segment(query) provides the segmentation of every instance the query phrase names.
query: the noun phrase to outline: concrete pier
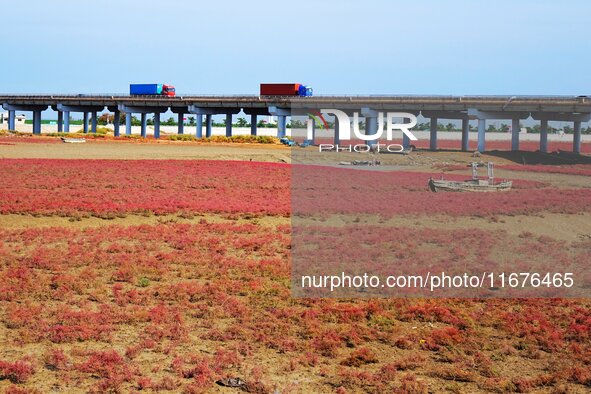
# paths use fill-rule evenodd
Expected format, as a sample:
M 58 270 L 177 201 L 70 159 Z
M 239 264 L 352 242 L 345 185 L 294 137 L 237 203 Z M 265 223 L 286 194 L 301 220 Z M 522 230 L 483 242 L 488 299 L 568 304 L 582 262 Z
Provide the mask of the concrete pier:
M 83 114 L 83 131 L 84 133 L 88 133 L 89 125 L 89 119 L 88 112 L 84 111 Z
M 520 142 L 519 140 L 520 126 L 520 119 L 516 118 L 515 117 L 512 121 L 511 131 L 512 135 L 511 142 L 511 150 L 514 151 L 518 151 Z
M 63 113 L 62 111 L 58 111 L 57 127 L 58 131 L 59 132 L 63 132 Z
M 250 117 L 250 123 L 251 135 L 256 136 L 257 134 L 257 122 L 258 122 L 256 114 L 251 114 Z
M 462 133 L 461 146 L 461 150 L 465 152 L 469 150 L 469 120 L 466 116 L 466 118 L 462 119 Z
M 206 117 L 206 138 L 210 138 L 212 135 L 212 122 L 213 124 L 212 116 L 211 114 L 207 114 Z
M 178 133 L 179 135 L 184 134 L 184 113 L 180 112 L 178 114 L 178 121 L 177 119 L 178 127 Z
M 576 153 L 580 153 L 581 147 L 581 121 L 575 121 L 573 125 L 573 152 Z
M 131 135 L 132 119 L 132 114 L 128 112 L 126 114 L 126 135 Z
M 548 120 L 543 118 L 540 122 L 540 151 L 546 153 L 548 149 Z
M 226 133 L 226 137 L 231 137 L 232 135 L 232 115 L 233 114 L 229 113 L 227 115 L 226 113 L 225 125 Z
M 200 139 L 203 138 L 203 116 L 202 114 L 198 114 L 197 116 L 196 114 L 196 138 Z
M 160 139 L 160 113 L 158 112 L 157 111 L 154 115 L 154 138 L 158 139 L 159 137 Z
M 438 118 L 433 116 L 430 120 L 430 150 L 437 150 L 438 146 L 437 136 Z

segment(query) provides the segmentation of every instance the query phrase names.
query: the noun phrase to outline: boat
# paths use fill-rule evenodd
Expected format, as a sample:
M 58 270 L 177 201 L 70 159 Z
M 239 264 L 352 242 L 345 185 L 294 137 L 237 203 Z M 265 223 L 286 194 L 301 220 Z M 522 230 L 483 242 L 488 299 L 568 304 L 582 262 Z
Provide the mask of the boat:
M 69 138 L 63 137 L 61 138 L 64 143 L 85 143 L 86 141 L 86 139 L 84 138 Z
M 467 191 L 470 192 L 488 192 L 507 191 L 511 189 L 512 185 L 512 181 L 503 180 L 502 182 L 496 183 L 494 182 L 493 169 L 493 162 L 487 162 L 488 179 L 479 179 L 477 171 L 479 163 L 474 162 L 471 163 L 472 169 L 472 179 L 464 181 L 435 180 L 431 177 L 428 182 L 428 186 L 431 191 L 436 192 L 442 191 L 461 192 Z

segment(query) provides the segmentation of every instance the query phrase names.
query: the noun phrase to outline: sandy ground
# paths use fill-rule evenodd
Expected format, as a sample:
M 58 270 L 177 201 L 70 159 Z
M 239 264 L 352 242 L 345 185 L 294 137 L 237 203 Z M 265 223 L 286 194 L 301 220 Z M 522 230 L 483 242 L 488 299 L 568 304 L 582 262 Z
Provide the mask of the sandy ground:
M 146 143 L 131 141 L 114 142 L 104 141 L 88 141 L 82 144 L 48 143 L 25 143 L 16 141 L 13 146 L 0 144 L 0 158 L 45 158 L 86 159 L 176 159 L 193 160 L 197 159 L 206 160 L 235 160 L 271 162 L 289 162 L 290 149 L 282 145 L 240 144 L 215 144 L 162 141 L 153 141 Z

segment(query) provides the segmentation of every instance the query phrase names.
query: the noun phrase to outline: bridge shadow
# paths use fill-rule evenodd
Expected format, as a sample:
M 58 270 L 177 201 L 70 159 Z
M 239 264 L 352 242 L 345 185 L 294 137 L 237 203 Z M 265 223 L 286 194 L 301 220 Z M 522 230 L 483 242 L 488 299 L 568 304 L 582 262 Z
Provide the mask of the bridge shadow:
M 530 165 L 563 165 L 586 164 L 591 165 L 591 156 L 578 154 L 560 150 L 550 153 L 523 151 L 502 151 L 495 150 L 491 151 L 486 151 L 484 154 L 505 159 L 519 164 Z

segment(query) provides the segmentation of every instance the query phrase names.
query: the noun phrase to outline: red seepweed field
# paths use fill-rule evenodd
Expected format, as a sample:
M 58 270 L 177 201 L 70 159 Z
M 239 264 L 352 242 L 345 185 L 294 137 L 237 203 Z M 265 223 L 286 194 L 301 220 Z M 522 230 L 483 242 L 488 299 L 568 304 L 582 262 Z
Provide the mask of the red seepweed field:
M 300 202 L 314 214 L 332 208 L 346 182 L 361 185 L 368 180 L 360 171 L 310 168 L 302 183 L 292 184 L 292 167 L 286 164 L 211 160 L 112 160 L 1 159 L 0 170 L 0 389 L 10 393 L 39 392 L 215 392 L 292 393 L 565 392 L 582 393 L 591 390 L 591 302 L 587 299 L 318 299 L 292 298 L 290 291 L 291 255 L 290 212 L 292 192 L 304 197 L 309 186 L 326 198 Z M 378 214 L 385 220 L 396 220 L 404 253 L 398 259 L 419 259 L 426 264 L 444 264 L 446 259 L 502 258 L 506 252 L 548 262 L 591 264 L 591 186 L 587 164 L 566 173 L 560 169 L 538 173 L 538 166 L 505 169 L 517 188 L 500 196 L 464 194 L 432 194 L 425 189 L 427 178 L 441 175 L 437 169 L 385 172 L 371 177 L 377 196 L 386 196 L 364 205 L 350 204 L 348 214 Z M 228 378 L 241 378 L 242 387 L 230 388 L 217 384 Z M 356 201 L 355 189 L 351 189 L 350 201 Z M 335 183 L 321 182 L 329 176 Z

